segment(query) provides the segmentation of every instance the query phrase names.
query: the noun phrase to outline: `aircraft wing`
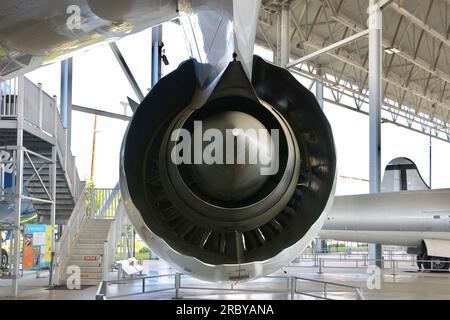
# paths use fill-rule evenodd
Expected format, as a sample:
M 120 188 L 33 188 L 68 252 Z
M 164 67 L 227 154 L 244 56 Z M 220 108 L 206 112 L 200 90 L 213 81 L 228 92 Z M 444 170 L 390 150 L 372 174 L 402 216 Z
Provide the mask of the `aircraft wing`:
M 127 35 L 170 20 L 177 16 L 177 0 L 164 1 L 154 0 L 57 0 L 1 0 L 0 5 L 0 81 L 31 71 L 43 64 L 52 62 L 59 58 L 67 57 L 79 50 L 100 43 L 119 39 Z
M 202 73 L 210 79 L 198 79 L 206 85 L 212 81 L 211 75 L 220 74 L 228 64 L 235 51 L 243 63 L 248 76 L 250 77 L 253 58 L 254 41 L 261 0 L 248 0 L 244 1 L 230 0 L 216 0 L 212 1 L 198 0 L 171 0 L 167 1 L 153 0 L 32 0 L 2 0 L 0 4 L 0 81 L 31 71 L 42 65 L 72 56 L 75 52 L 98 44 L 117 40 L 128 35 L 179 17 L 183 27 L 191 57 L 202 63 L 208 63 L 216 72 L 209 71 Z

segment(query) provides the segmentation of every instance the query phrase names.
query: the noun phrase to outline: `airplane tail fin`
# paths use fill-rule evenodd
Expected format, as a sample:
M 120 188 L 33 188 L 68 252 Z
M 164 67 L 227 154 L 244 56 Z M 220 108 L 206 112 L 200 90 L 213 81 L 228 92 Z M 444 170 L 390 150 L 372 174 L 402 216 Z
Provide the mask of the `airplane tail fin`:
M 390 161 L 386 167 L 381 186 L 381 192 L 391 192 L 413 190 L 426 190 L 430 188 L 423 179 L 419 172 L 417 167 L 415 163 L 411 160 L 407 158 L 403 157 L 399 157 L 394 159 Z

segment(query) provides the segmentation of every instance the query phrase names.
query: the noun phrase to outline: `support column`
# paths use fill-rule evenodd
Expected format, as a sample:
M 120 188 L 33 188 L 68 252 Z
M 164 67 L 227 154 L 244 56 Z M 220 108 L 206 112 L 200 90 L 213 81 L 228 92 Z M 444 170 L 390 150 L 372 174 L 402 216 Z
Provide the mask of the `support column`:
M 370 193 L 379 193 L 381 182 L 381 112 L 383 95 L 382 90 L 382 12 L 377 0 L 370 0 L 368 9 L 369 17 L 368 21 L 369 35 L 369 131 L 370 187 Z M 369 254 L 371 263 L 381 267 L 382 251 L 382 246 L 378 244 L 369 244 Z
M 152 70 L 151 77 L 151 83 L 152 89 L 162 77 L 162 54 L 161 50 L 162 46 L 162 25 L 159 25 L 152 28 L 152 55 L 151 72 Z M 150 249 L 149 258 L 152 259 L 157 258 Z M 135 248 L 135 241 L 133 241 L 133 251 Z M 133 230 L 133 231 L 135 235 L 135 230 Z M 134 252 L 133 255 L 134 257 Z
M 162 77 L 162 54 L 161 50 L 162 42 L 162 24 L 152 28 L 152 65 L 151 63 L 152 74 L 151 83 L 153 88 L 156 84 Z
M 5 194 L 4 190 L 5 184 L 5 164 L 0 162 L 0 201 L 3 201 L 4 199 Z M 1 248 L 1 234 L 0 236 L 0 250 Z
M 113 43 L 110 43 L 110 48 L 112 51 L 114 55 L 129 83 L 136 95 L 140 102 L 144 101 L 144 96 L 137 82 L 119 48 L 115 42 L 111 42 Z
M 19 76 L 18 85 L 17 123 L 17 141 L 16 143 L 17 147 L 15 161 L 15 192 L 16 196 L 15 207 L 14 232 L 13 255 L 13 271 L 12 276 L 11 295 L 16 298 L 18 294 L 18 282 L 20 258 L 20 247 L 21 227 L 20 223 L 22 202 L 23 180 L 23 162 L 24 158 L 23 149 L 23 133 L 24 111 L 24 90 L 25 82 L 24 76 Z
M 56 248 L 56 232 L 55 234 L 56 228 L 56 187 L 57 165 L 57 153 L 56 146 L 52 146 L 52 162 L 50 166 L 50 173 L 51 182 L 50 189 L 52 199 L 50 217 L 50 225 L 52 229 L 51 248 L 50 274 L 49 277 L 49 285 L 52 287 L 53 283 L 54 261 Z
M 60 108 L 61 116 L 63 127 L 67 129 L 67 133 L 68 145 L 71 145 L 71 138 L 72 116 L 72 80 L 73 60 L 74 59 L 70 58 L 61 62 L 61 79 L 60 102 Z
M 432 187 L 432 140 L 431 129 L 430 129 L 429 146 L 429 184 L 430 190 Z
M 322 241 L 324 240 L 319 239 L 315 239 L 314 244 L 314 253 L 321 253 L 323 252 L 323 248 L 322 243 L 323 245 Z
M 290 52 L 290 26 L 289 5 L 283 5 L 281 11 L 281 15 L 280 38 L 280 66 L 285 69 L 289 62 Z
M 281 38 L 281 14 L 278 14 L 276 17 L 276 32 L 277 30 L 276 39 L 276 45 L 275 50 L 273 53 L 273 63 L 276 65 L 280 65 L 280 58 Z
M 316 81 L 316 93 L 315 95 L 318 102 L 322 110 L 324 109 L 324 105 L 323 88 L 323 83 L 320 81 Z M 316 72 L 319 77 L 322 77 L 323 75 L 322 70 L 322 66 L 320 65 L 318 65 L 316 70 L 317 70 Z

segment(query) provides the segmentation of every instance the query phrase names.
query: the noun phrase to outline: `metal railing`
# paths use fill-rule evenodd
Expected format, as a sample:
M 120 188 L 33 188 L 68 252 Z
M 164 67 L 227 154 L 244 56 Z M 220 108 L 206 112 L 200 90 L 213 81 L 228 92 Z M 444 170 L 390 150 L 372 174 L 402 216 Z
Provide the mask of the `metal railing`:
M 395 275 L 402 271 L 417 271 L 421 265 L 421 271 L 450 271 L 445 266 L 450 266 L 450 261 L 448 261 L 444 258 L 441 262 L 445 264 L 444 269 L 437 267 L 438 262 L 434 259 L 419 259 L 414 255 L 403 253 L 397 253 L 397 254 L 388 252 L 382 259 L 371 259 L 367 253 L 353 254 L 334 254 L 330 253 L 304 254 L 301 255 L 290 264 L 284 267 L 306 267 L 308 268 L 313 267 L 317 268 L 318 273 L 323 273 L 325 269 L 365 269 L 371 265 L 379 264 L 383 270 L 391 270 L 391 274 Z
M 114 219 L 108 233 L 107 241 L 104 244 L 103 255 L 102 278 L 103 280 L 107 280 L 111 269 L 113 264 L 115 260 L 115 256 L 117 245 L 121 239 L 124 226 L 127 222 L 127 216 L 125 206 L 123 202 L 124 201 L 120 201 L 115 210 Z M 98 217 L 99 218 L 110 218 L 109 216 L 105 217 Z
M 86 194 L 86 216 L 93 218 L 114 218 L 116 214 L 118 208 L 121 201 L 121 196 L 119 188 L 106 189 L 108 188 L 88 188 L 88 192 Z
M 312 279 L 296 276 L 266 276 L 265 279 L 279 279 L 286 284 L 286 288 L 269 290 L 270 289 L 255 289 L 244 286 L 252 282 L 240 284 L 231 284 L 227 287 L 195 286 L 186 286 L 182 285 L 182 277 L 187 276 L 180 273 L 167 274 L 138 277 L 116 281 L 102 281 L 98 288 L 95 299 L 97 300 L 118 299 L 131 296 L 146 294 L 150 294 L 174 290 L 174 299 L 182 299 L 181 292 L 183 290 L 209 291 L 212 294 L 219 292 L 230 294 L 243 293 L 241 292 L 258 294 L 259 293 L 270 293 L 287 294 L 290 299 L 294 300 L 297 294 L 321 299 L 332 300 L 330 296 L 330 287 L 338 288 L 341 290 L 349 290 L 353 292 L 356 300 L 365 300 L 363 289 L 361 287 L 322 280 Z M 141 282 L 140 290 L 112 296 L 107 296 L 108 286 L 115 285 L 132 284 L 136 282 Z M 161 288 L 148 290 L 149 286 L 147 280 L 154 279 L 166 278 L 171 277 L 175 278 L 172 286 Z M 298 281 L 309 282 L 316 284 L 320 284 L 320 289 L 312 292 L 322 291 L 321 295 L 310 292 L 302 291 L 298 291 Z
M 343 289 L 349 289 L 354 291 L 356 301 L 357 300 L 365 300 L 365 296 L 361 287 L 328 281 L 318 279 L 314 279 L 299 277 L 293 277 L 294 281 L 291 285 L 291 300 L 294 294 L 298 294 L 326 300 L 331 300 L 329 293 L 329 288 L 332 287 Z M 311 293 L 297 290 L 297 285 L 298 281 L 306 281 L 319 284 L 322 286 L 323 295 L 318 295 Z
M 128 221 L 125 208 L 117 189 L 99 189 L 91 188 L 83 190 L 82 194 L 65 228 L 62 236 L 59 242 L 56 265 L 58 270 L 58 280 L 63 278 L 63 273 L 66 269 L 68 261 L 70 257 L 72 247 L 75 242 L 80 229 L 84 223 L 88 223 L 90 219 L 107 219 L 111 220 L 111 226 L 108 232 L 107 239 L 104 243 L 103 252 L 101 256 L 102 270 L 102 279 L 106 281 L 115 258 L 115 253 L 118 241 L 120 241 L 124 224 Z M 99 215 L 95 212 L 105 212 L 105 215 Z
M 12 118 L 16 117 L 17 113 L 17 105 L 18 79 L 14 78 L 6 81 L 0 82 L 0 119 L 5 119 Z
M 143 294 L 148 294 L 167 291 L 175 290 L 176 286 L 174 285 L 166 288 L 162 288 L 153 290 L 147 290 L 148 286 L 147 285 L 147 280 L 171 277 L 176 277 L 176 274 L 164 274 L 160 275 L 156 275 L 141 277 L 132 278 L 124 280 L 117 281 L 102 281 L 99 286 L 96 295 L 95 300 L 101 300 L 114 299 Z M 141 282 L 141 290 L 138 292 L 133 292 L 125 294 L 113 296 L 107 296 L 107 289 L 109 285 L 114 284 L 124 284 L 132 282 L 136 282 L 137 281 Z
M 63 272 L 65 272 L 68 260 L 70 256 L 73 243 L 77 236 L 80 229 L 80 227 L 85 219 L 86 205 L 86 197 L 83 196 L 84 191 L 83 189 L 82 195 L 79 199 L 65 227 L 57 246 L 55 266 L 57 270 L 55 282 L 58 283 L 63 277 Z
M 70 148 L 67 131 L 64 127 L 58 111 L 56 97 L 52 97 L 43 91 L 41 84 L 36 85 L 30 80 L 23 76 L 21 76 L 0 83 L 0 120 L 13 120 L 18 118 L 18 109 L 17 107 L 19 99 L 23 98 L 23 117 L 24 123 L 28 124 L 34 130 L 41 133 L 43 137 L 53 137 L 55 145 L 57 146 L 57 155 L 66 178 L 71 193 L 75 200 L 78 200 L 84 187 L 83 183 L 80 180 L 75 164 L 75 158 L 72 154 Z

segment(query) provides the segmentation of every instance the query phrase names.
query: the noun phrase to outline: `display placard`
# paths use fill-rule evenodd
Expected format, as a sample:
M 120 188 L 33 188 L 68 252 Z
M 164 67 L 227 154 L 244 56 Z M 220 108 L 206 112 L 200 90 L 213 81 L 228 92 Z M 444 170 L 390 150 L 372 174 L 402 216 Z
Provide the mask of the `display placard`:
M 47 268 L 50 266 L 51 254 L 51 246 L 52 230 L 51 226 L 36 224 L 24 224 L 23 243 L 23 261 L 22 263 L 23 269 L 34 270 Z

